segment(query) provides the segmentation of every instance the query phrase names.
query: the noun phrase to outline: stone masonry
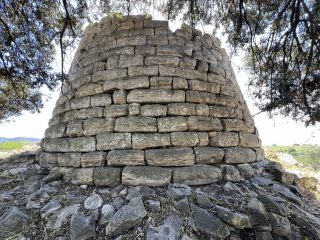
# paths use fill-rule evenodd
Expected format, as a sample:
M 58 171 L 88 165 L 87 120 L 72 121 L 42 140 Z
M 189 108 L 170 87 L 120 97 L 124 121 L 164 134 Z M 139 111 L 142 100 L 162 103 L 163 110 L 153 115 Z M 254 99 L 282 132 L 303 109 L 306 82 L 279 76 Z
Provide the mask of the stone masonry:
M 141 16 L 127 16 L 122 18 L 108 17 L 87 28 L 81 41 L 69 72 L 70 82 L 64 84 L 42 143 L 42 150 L 38 156 L 39 163 L 63 174 L 65 180 L 77 184 L 94 184 L 98 186 L 114 186 L 118 184 L 160 186 L 167 185 L 172 182 L 193 185 L 211 184 L 227 177 L 223 175 L 235 176 L 238 182 L 245 176 L 243 169 L 251 168 L 250 163 L 262 160 L 264 156 L 257 130 L 239 88 L 227 54 L 216 37 L 186 27 L 171 32 L 166 21 L 157 21 Z

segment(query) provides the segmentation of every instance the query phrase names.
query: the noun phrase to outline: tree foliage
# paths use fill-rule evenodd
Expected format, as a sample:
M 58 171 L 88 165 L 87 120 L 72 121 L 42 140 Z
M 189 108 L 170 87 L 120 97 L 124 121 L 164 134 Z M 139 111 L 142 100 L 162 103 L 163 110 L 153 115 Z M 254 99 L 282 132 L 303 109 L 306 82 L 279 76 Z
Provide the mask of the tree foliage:
M 144 0 L 97 0 L 93 1 L 67 0 L 52 1 L 10 0 L 0 0 L 0 121 L 25 110 L 36 111 L 42 106 L 41 94 L 37 90 L 44 85 L 51 89 L 57 85 L 58 80 L 67 79 L 63 65 L 67 48 L 74 45 L 81 34 L 81 28 L 84 22 L 91 22 L 98 19 L 101 15 L 115 11 L 120 11 L 126 14 L 135 13 L 145 13 L 155 8 L 166 14 L 169 20 L 182 16 L 184 20 L 194 27 L 198 24 L 212 24 L 216 30 L 220 28 L 228 37 L 228 41 L 235 52 L 243 49 L 246 53 L 246 66 L 251 76 L 249 84 L 252 95 L 261 111 L 277 112 L 308 124 L 314 124 L 320 121 L 320 2 L 315 0 L 252 1 L 244 0 L 168 0 L 164 1 Z M 55 53 L 54 43 L 59 45 L 62 65 L 59 73 L 54 73 L 51 64 Z

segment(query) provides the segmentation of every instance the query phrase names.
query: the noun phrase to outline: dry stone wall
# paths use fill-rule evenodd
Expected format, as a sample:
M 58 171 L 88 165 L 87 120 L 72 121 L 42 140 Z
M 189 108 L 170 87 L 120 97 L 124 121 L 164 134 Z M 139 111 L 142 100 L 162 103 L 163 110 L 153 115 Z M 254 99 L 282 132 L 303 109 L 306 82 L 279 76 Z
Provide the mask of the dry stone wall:
M 220 47 L 220 41 L 214 36 L 185 28 L 171 32 L 166 21 L 156 21 L 140 16 L 128 16 L 121 19 L 108 17 L 87 28 L 76 53 L 69 73 L 71 82 L 63 84 L 63 91 L 58 100 L 42 143 L 42 150 L 38 157 L 41 164 L 63 173 L 66 180 L 70 180 L 76 184 L 95 184 L 99 186 L 113 186 L 119 184 L 161 186 L 172 182 L 192 185 L 209 184 L 231 176 L 240 176 L 232 179 L 241 180 L 246 174 L 242 174 L 241 170 L 250 168 L 249 164 L 264 158 L 258 133 L 240 90 L 225 50 Z

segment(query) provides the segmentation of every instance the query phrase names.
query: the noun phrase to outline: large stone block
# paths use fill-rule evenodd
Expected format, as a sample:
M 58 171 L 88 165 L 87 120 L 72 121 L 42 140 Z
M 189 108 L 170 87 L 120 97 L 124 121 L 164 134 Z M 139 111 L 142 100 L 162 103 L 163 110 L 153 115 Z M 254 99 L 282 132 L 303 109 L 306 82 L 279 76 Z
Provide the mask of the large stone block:
M 163 103 L 180 102 L 184 102 L 185 100 L 185 95 L 184 91 L 180 90 L 155 89 L 137 89 L 130 91 L 127 97 L 127 101 L 130 103 L 135 103 L 133 102 L 140 103 Z
M 238 133 L 234 132 L 212 132 L 209 134 L 210 140 L 210 145 L 212 146 L 223 147 L 227 147 L 238 146 L 239 144 L 239 137 Z
M 129 67 L 128 70 L 128 74 L 130 77 L 135 76 L 157 76 L 159 71 L 158 66 L 137 66 L 135 67 Z
M 153 187 L 169 185 L 172 175 L 172 169 L 166 168 L 157 167 L 145 166 L 137 166 L 135 167 L 125 167 L 122 172 L 122 183 L 125 185 L 129 185 L 138 186 L 145 185 Z
M 185 167 L 175 168 L 173 171 L 173 182 L 175 183 L 179 183 L 189 185 L 197 185 L 210 184 L 222 180 L 222 176 L 221 171 L 219 168 L 213 166 L 207 165 L 194 165 L 196 166 Z
M 53 153 L 49 153 L 41 151 L 41 152 L 38 153 L 36 157 L 40 165 L 45 167 L 50 168 L 58 166 L 58 157 L 60 154 Z
M 146 45 L 144 46 L 136 46 L 135 50 L 136 54 L 141 54 L 139 55 L 146 56 L 155 55 L 155 46 Z
M 187 129 L 187 122 L 185 117 L 166 117 L 164 118 L 159 118 L 157 119 L 158 125 L 158 131 L 161 132 L 169 132 L 186 131 Z
M 240 141 L 240 146 L 247 147 L 260 147 L 261 145 L 259 137 L 255 134 L 253 134 L 245 132 L 241 132 L 239 133 Z
M 180 57 L 187 56 L 191 57 L 192 53 L 192 48 L 183 45 L 175 44 L 166 44 L 162 45 L 158 45 L 156 48 L 156 54 L 159 55 L 163 55 L 176 56 Z
M 145 150 L 145 157 L 147 161 L 148 165 L 155 166 L 189 166 L 194 164 L 194 161 L 195 157 L 191 148 L 170 148 L 166 149 L 149 149 Z
M 178 66 L 179 62 L 179 57 L 169 56 L 148 56 L 150 57 L 146 57 L 145 62 L 146 65 L 163 65 L 174 66 Z
M 101 84 L 99 83 L 90 83 L 85 85 L 84 85 L 77 89 L 75 95 L 76 98 L 79 98 L 93 95 L 103 93 L 103 88 Z
M 84 98 L 79 98 L 71 99 L 70 101 L 71 105 L 71 109 L 76 109 L 89 108 L 90 106 L 90 97 L 82 97 Z
M 134 66 L 138 66 L 143 65 L 143 56 L 139 55 L 120 55 L 119 64 L 119 68 L 126 68 Z
M 141 115 L 144 116 L 157 117 L 162 116 L 166 116 L 167 111 L 167 107 L 166 105 L 154 104 L 150 105 L 148 104 L 146 105 L 142 105 L 141 108 Z
M 81 166 L 85 168 L 88 167 L 97 167 L 104 166 L 106 157 L 106 152 L 88 152 L 90 153 L 86 153 L 82 154 L 81 159 Z
M 198 133 L 192 132 L 173 132 L 175 133 L 170 133 L 171 144 L 177 147 L 191 147 L 196 146 L 199 142 Z
M 113 70 L 108 70 L 95 72 L 92 76 L 92 81 L 95 82 L 107 81 L 115 79 L 124 78 L 128 76 L 128 70 L 126 69 L 111 69 Z
M 131 148 L 131 133 L 109 133 L 105 134 L 97 135 L 96 139 L 97 141 L 97 150 L 105 150 L 120 149 L 124 149 Z
M 245 127 L 244 121 L 237 119 L 222 119 L 223 124 L 225 129 L 225 131 L 234 131 L 236 132 L 243 131 Z
M 195 147 L 194 150 L 196 157 L 196 162 L 200 164 L 213 164 L 222 162 L 223 158 L 225 154 L 224 150 L 220 148 L 211 147 L 207 146 L 203 146 L 205 147 Z
M 115 120 L 112 118 L 90 118 L 92 119 L 85 120 L 83 124 L 84 128 L 84 135 L 87 136 L 95 135 L 113 131 L 114 125 Z
M 187 90 L 188 88 L 188 82 L 185 78 L 177 77 L 173 77 L 172 88 L 173 89 L 178 89 Z
M 67 127 L 66 134 L 68 136 L 72 137 L 81 136 L 83 133 L 83 121 L 76 120 L 74 121 L 69 122 Z
M 127 101 L 127 92 L 125 90 L 121 89 L 120 90 L 116 90 L 114 91 L 112 97 L 114 105 L 115 104 L 125 104 L 127 103 L 126 99 Z
M 172 104 L 168 104 L 168 115 L 188 116 L 192 115 L 196 115 L 196 105 L 192 103 L 170 103 Z
M 73 138 L 69 140 L 70 142 L 70 147 L 69 151 L 76 152 L 88 152 L 95 151 L 96 149 L 96 145 L 95 138 L 93 137 L 79 137 L 77 138 Z M 66 152 L 68 152 L 67 150 Z
M 230 164 L 245 163 L 254 162 L 256 159 L 256 154 L 253 150 L 249 148 L 237 147 L 231 147 L 225 149 L 226 153 L 224 159 L 225 163 Z
M 121 105 L 114 105 L 106 106 L 104 110 L 104 116 L 108 118 L 112 117 L 116 117 L 127 116 L 129 113 L 128 109 L 128 105 L 127 104 L 123 104 Z
M 116 119 L 115 124 L 114 131 L 119 132 L 157 132 L 157 123 L 156 118 L 147 117 L 135 116 L 131 116 L 129 117 L 120 117 Z
M 112 103 L 111 96 L 112 95 L 106 94 L 101 94 L 97 95 L 91 96 L 91 107 L 96 107 L 110 105 Z
M 116 47 L 101 53 L 99 57 L 99 58 L 101 61 L 105 61 L 107 59 L 112 56 L 117 56 L 122 54 L 125 55 L 133 55 L 135 51 L 133 50 L 135 50 L 133 46 L 119 46 L 121 47 Z
M 73 171 L 72 176 L 71 182 L 76 185 L 92 185 L 93 183 L 93 168 L 78 168 Z
M 181 59 L 180 57 L 179 67 L 184 68 L 195 69 L 196 65 L 197 62 L 195 58 L 187 57 L 182 57 Z
M 234 118 L 236 116 L 235 113 L 235 109 L 229 107 L 221 106 L 209 106 L 209 115 L 213 117 L 222 118 Z
M 107 162 L 108 166 L 121 166 L 140 165 L 145 165 L 144 156 L 144 151 L 138 150 L 129 150 L 125 149 L 127 150 L 113 150 L 108 153 L 107 158 Z
M 170 138 L 169 134 L 153 133 L 136 133 L 132 135 L 132 147 L 135 149 L 141 149 L 154 148 L 170 146 Z
M 81 163 L 81 153 L 65 153 L 63 154 L 58 154 L 57 157 L 59 167 L 80 167 Z
M 215 83 L 213 83 L 197 80 L 189 80 L 189 89 L 197 91 L 204 91 L 216 94 L 219 94 L 220 90 L 220 85 Z
M 197 104 L 196 107 L 196 115 L 201 116 L 209 116 L 209 106 L 206 104 Z
M 168 44 L 168 37 L 165 35 L 159 35 L 155 36 L 147 36 L 147 44 L 150 45 L 159 45 Z
M 121 168 L 105 167 L 98 167 L 94 169 L 93 174 L 94 184 L 97 186 L 114 187 L 121 183 Z
M 65 133 L 67 125 L 64 123 L 60 123 L 49 127 L 45 132 L 45 136 L 48 138 L 58 138 L 63 137 L 63 136 Z
M 201 100 L 199 91 L 188 90 L 190 91 L 186 91 L 186 102 L 195 103 L 202 103 L 202 100 Z
M 103 116 L 103 109 L 104 111 L 103 107 L 93 107 L 95 108 L 91 108 L 87 109 L 86 113 L 86 117 L 89 118 L 102 118 Z
M 41 145 L 42 149 L 47 152 L 70 152 L 70 143 L 68 138 L 60 138 L 52 139 L 46 138 L 42 140 Z
M 150 79 L 150 88 L 159 89 L 159 88 L 166 89 L 171 89 L 172 83 L 172 77 L 153 77 L 151 78 Z
M 126 79 L 118 79 L 105 81 L 103 87 L 104 91 L 109 92 L 118 89 L 123 89 L 128 90 L 140 88 L 148 88 L 149 86 L 149 77 L 139 76 L 137 77 L 133 77 Z
M 219 119 L 205 116 L 191 116 L 187 118 L 187 122 L 188 130 L 193 131 L 219 131 L 223 129 L 223 127 L 220 120 Z

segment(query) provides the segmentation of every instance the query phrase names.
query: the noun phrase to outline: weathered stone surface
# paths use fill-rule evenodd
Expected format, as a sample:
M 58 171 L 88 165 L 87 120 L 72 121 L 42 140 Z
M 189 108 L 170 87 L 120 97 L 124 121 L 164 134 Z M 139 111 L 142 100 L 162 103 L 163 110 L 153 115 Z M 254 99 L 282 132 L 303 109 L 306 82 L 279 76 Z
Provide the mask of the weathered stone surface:
M 146 236 L 146 240 L 151 240 L 155 239 L 164 240 L 180 240 L 181 238 L 181 230 L 183 222 L 179 216 L 175 215 L 170 215 L 165 218 L 164 223 L 164 224 L 157 227 L 149 227 L 147 230 Z
M 84 185 L 89 185 L 93 184 L 93 168 L 78 168 L 73 171 L 71 182 L 77 185 L 81 185 L 86 184 Z
M 145 157 L 147 161 L 148 165 L 159 166 L 186 166 L 193 165 L 195 157 L 191 148 L 169 148 L 167 149 L 149 149 L 145 150 Z
M 218 206 L 215 206 L 215 211 L 220 219 L 221 219 L 225 222 L 234 227 L 237 229 L 240 229 L 251 228 L 251 221 L 248 215 L 241 213 L 235 213 L 230 210 L 230 209 Z
M 143 165 L 145 164 L 144 157 L 144 151 L 138 150 L 130 150 L 124 149 L 126 150 L 113 150 L 109 152 L 107 156 L 107 160 L 108 166 L 122 166 L 139 165 Z
M 83 133 L 83 122 L 78 120 L 74 121 L 69 122 L 67 127 L 66 134 L 67 136 L 74 137 L 81 136 Z
M 141 106 L 141 115 L 144 116 L 151 116 L 149 117 L 156 116 L 166 116 L 167 110 L 167 106 L 163 105 L 156 104 L 148 105 L 149 104 Z
M 136 103 L 132 103 L 128 105 L 128 109 L 130 117 L 131 116 L 135 116 L 140 114 L 140 104 Z
M 222 119 L 223 124 L 225 128 L 225 131 L 237 131 L 235 132 L 243 131 L 245 127 L 244 124 L 245 123 L 241 120 L 235 119 Z
M 130 103 L 135 103 L 133 102 L 140 103 L 163 103 L 180 102 L 184 102 L 185 100 L 185 95 L 184 91 L 180 90 L 155 89 L 135 89 L 131 91 L 130 91 L 127 97 L 127 101 Z
M 222 165 L 221 168 L 222 173 L 223 177 L 224 180 L 234 182 L 238 182 L 242 180 L 243 180 L 238 169 L 231 165 Z
M 104 165 L 105 164 L 106 154 L 105 152 L 88 152 L 90 153 L 86 153 L 82 154 L 81 159 L 81 166 L 84 167 L 99 167 Z
M 52 214 L 54 212 L 62 208 L 62 206 L 59 201 L 54 199 L 55 200 L 52 200 L 45 205 L 40 209 L 41 216 L 42 218 L 46 218 Z
M 210 144 L 211 146 L 222 147 L 227 147 L 238 146 L 239 144 L 239 137 L 238 133 L 234 132 L 213 132 L 209 133 L 210 140 Z
M 149 86 L 149 77 L 139 76 L 137 77 L 133 77 L 126 79 L 118 79 L 106 81 L 105 82 L 103 87 L 104 91 L 108 92 L 111 91 L 118 89 L 123 89 L 128 90 L 140 88 L 148 88 Z
M 188 130 L 193 131 L 219 131 L 223 129 L 221 122 L 219 119 L 205 116 L 191 116 L 187 118 L 187 120 Z
M 59 229 L 62 225 L 64 221 L 66 221 L 67 218 L 73 214 L 79 209 L 80 205 L 81 204 L 73 204 L 63 208 L 56 213 L 51 216 L 48 220 L 48 221 L 46 225 L 46 229 L 50 230 L 54 230 Z
M 256 159 L 256 155 L 254 151 L 248 148 L 236 147 L 232 147 L 224 149 L 226 152 L 224 160 L 226 161 L 224 162 L 228 164 L 239 163 L 243 163 L 254 162 Z
M 187 129 L 187 123 L 186 118 L 182 117 L 167 117 L 163 118 L 159 118 L 157 119 L 158 127 L 158 131 L 161 132 L 169 132 L 186 131 Z
M 127 68 L 129 67 L 143 65 L 143 57 L 140 55 L 120 55 L 119 64 L 119 68 Z
M 114 105 L 106 106 L 104 109 L 104 116 L 107 118 L 119 117 L 123 116 L 127 116 L 129 113 L 128 106 L 127 104 L 124 104 L 120 105 Z
M 135 49 L 135 53 L 138 54 L 143 55 L 141 56 L 146 56 L 155 55 L 155 46 L 152 46 L 146 45 L 144 46 L 136 46 Z
M 102 197 L 98 194 L 95 193 L 85 199 L 84 204 L 85 209 L 92 210 L 96 209 L 101 207 L 103 203 L 103 201 Z
M 132 135 L 132 148 L 137 149 L 142 149 L 153 148 L 170 146 L 170 136 L 169 134 L 151 133 L 136 133 Z
M 81 161 L 81 154 L 79 153 L 66 153 L 62 154 L 58 154 L 57 157 L 58 161 L 58 165 L 61 167 L 80 167 Z
M 99 223 L 100 225 L 108 223 L 111 218 L 114 214 L 115 212 L 115 208 L 110 204 L 104 204 L 102 208 L 101 209 L 101 217 L 99 221 Z
M 86 117 L 90 119 L 91 118 L 102 118 L 103 116 L 103 107 L 92 107 L 94 108 L 90 108 L 86 110 Z
M 157 130 L 157 122 L 155 118 L 147 117 L 143 117 L 132 116 L 128 117 L 123 117 L 117 118 L 115 124 L 114 131 L 121 132 L 156 132 Z
M 254 176 L 254 171 L 250 164 L 246 163 L 242 164 L 239 164 L 237 167 L 238 171 L 239 170 L 241 177 L 243 177 L 245 179 L 252 178 L 250 177 Z
M 151 77 L 150 80 L 150 88 L 153 89 L 171 89 L 172 83 L 172 78 L 170 77 Z
M 16 207 L 12 207 L 2 214 L 0 218 L 0 239 L 12 239 L 10 238 L 18 235 L 28 223 L 30 219 L 31 218 L 18 208 Z
M 168 110 L 167 113 L 168 115 L 172 115 L 175 116 L 175 115 L 179 116 L 183 116 L 196 115 L 196 105 L 191 103 L 172 103 L 167 105 Z
M 126 104 L 127 100 L 127 92 L 125 90 L 121 89 L 120 90 L 116 90 L 114 91 L 112 97 L 114 105 L 115 104 Z
M 97 135 L 96 140 L 97 138 L 97 150 L 103 150 L 122 149 L 131 148 L 131 133 L 109 133 L 105 134 Z
M 287 187 L 283 185 L 277 184 L 273 184 L 273 189 L 276 193 L 277 192 L 291 201 L 298 204 L 301 204 L 301 198 L 295 194 Z
M 189 147 L 196 146 L 199 142 L 198 134 L 197 133 L 189 132 L 173 132 L 175 133 L 170 133 L 171 144 L 177 147 Z
M 187 90 L 188 88 L 188 82 L 185 78 L 177 77 L 173 77 L 172 85 L 172 89 L 178 89 Z
M 166 168 L 147 166 L 138 166 L 134 167 L 125 167 L 122 172 L 122 183 L 126 185 L 132 185 L 137 186 L 141 185 L 154 186 L 165 186 L 169 184 L 171 180 L 172 174 L 172 169 Z
M 130 77 L 135 76 L 157 76 L 158 74 L 158 66 L 138 66 L 136 67 L 129 67 L 128 70 L 128 74 Z
M 196 80 L 190 80 L 188 81 L 189 85 L 189 89 L 197 91 L 204 91 L 216 94 L 219 94 L 220 90 L 220 86 L 219 84 L 202 81 Z
M 172 199 L 177 200 L 190 196 L 192 193 L 192 188 L 184 184 L 174 183 L 170 185 L 168 190 L 166 192 L 167 196 Z
M 46 128 L 45 135 L 48 138 L 59 138 L 64 136 L 66 129 L 67 125 L 64 123 L 59 123 L 61 124 L 57 124 L 52 126 L 47 129 Z
M 209 108 L 209 112 L 210 116 L 220 118 L 230 118 L 235 117 L 235 109 L 233 108 L 222 106 L 210 106 Z
M 146 57 L 145 62 L 146 65 L 163 65 L 174 66 L 178 66 L 179 62 L 179 57 L 171 56 L 148 56 L 150 57 Z
M 121 170 L 120 168 L 106 167 L 99 167 L 94 169 L 93 174 L 94 182 L 96 186 L 100 186 L 113 187 L 119 184 L 120 184 L 121 174 Z
M 43 138 L 41 145 L 43 150 L 49 152 L 69 152 L 70 150 L 70 144 L 69 139 L 65 138 L 50 139 L 46 138 L 44 140 Z
M 82 97 L 84 98 L 79 98 L 71 99 L 70 101 L 71 105 L 71 109 L 75 109 L 88 108 L 90 107 L 90 97 Z
M 240 142 L 240 146 L 247 147 L 261 147 L 260 140 L 257 135 L 244 132 L 240 132 L 239 134 Z
M 58 166 L 58 154 L 43 152 L 42 151 L 38 153 L 36 157 L 38 162 L 42 165 L 40 166 L 49 167 L 53 167 Z
M 196 115 L 201 116 L 208 116 L 209 114 L 209 106 L 205 104 L 197 104 L 196 107 Z
M 227 238 L 230 234 L 230 232 L 228 226 L 224 223 L 217 217 L 204 209 L 200 208 L 193 204 L 191 204 L 192 216 L 193 214 L 194 221 L 197 228 L 200 232 L 214 238 L 223 239 Z
M 91 97 L 91 105 L 92 107 L 103 106 L 110 105 L 112 103 L 111 96 L 108 94 L 98 94 L 100 95 L 95 95 Z
M 112 118 L 90 118 L 92 119 L 85 120 L 83 124 L 84 132 L 83 132 L 85 136 L 97 135 L 100 134 L 108 132 L 112 132 L 114 127 L 115 120 Z
M 291 231 L 290 222 L 287 218 L 274 213 L 269 213 L 269 221 L 272 227 L 272 232 L 278 236 L 284 237 L 285 236 L 289 235 L 290 231 Z
M 112 236 L 117 236 L 129 229 L 139 224 L 140 224 L 143 219 L 147 214 L 142 201 L 141 198 L 133 198 L 128 204 L 117 211 L 111 218 L 107 226 L 106 227 L 106 235 L 111 237 Z
M 196 162 L 200 164 L 209 164 L 220 163 L 222 160 L 225 154 L 224 150 L 219 148 L 211 147 L 207 146 L 209 147 L 204 146 L 206 147 L 195 147 L 194 150 L 196 157 Z
M 74 240 L 85 240 L 91 238 L 95 236 L 95 223 L 94 218 L 90 216 L 86 216 L 82 213 L 80 212 L 76 212 L 78 213 L 73 214 L 71 218 L 70 227 L 70 231 L 71 239 Z
M 185 167 L 175 168 L 173 172 L 173 182 L 176 183 L 180 183 L 188 185 L 198 185 L 209 184 L 211 183 L 220 181 L 222 178 L 221 170 L 218 168 L 208 165 L 194 165 L 196 166 Z
M 255 228 L 260 231 L 270 231 L 271 229 L 271 227 L 268 221 L 268 214 L 265 209 L 264 205 L 257 199 L 256 198 L 252 198 L 249 202 L 247 206 L 252 218 Z
M 190 48 L 186 46 L 175 44 L 177 45 L 170 44 L 172 45 L 163 44 L 165 45 L 160 45 L 156 47 L 156 51 L 157 55 L 164 55 L 175 56 L 179 57 L 188 56 L 190 57 L 192 54 L 192 48 Z
M 77 152 L 87 152 L 94 151 L 96 150 L 96 146 L 95 139 L 94 137 L 77 137 L 79 138 L 74 138 L 70 139 L 70 150 L 68 151 Z M 68 152 L 67 150 L 66 152 Z
M 114 79 L 122 78 L 127 77 L 127 69 L 112 69 L 110 70 L 101 71 L 95 72 L 92 76 L 92 81 L 95 82 L 106 81 Z

